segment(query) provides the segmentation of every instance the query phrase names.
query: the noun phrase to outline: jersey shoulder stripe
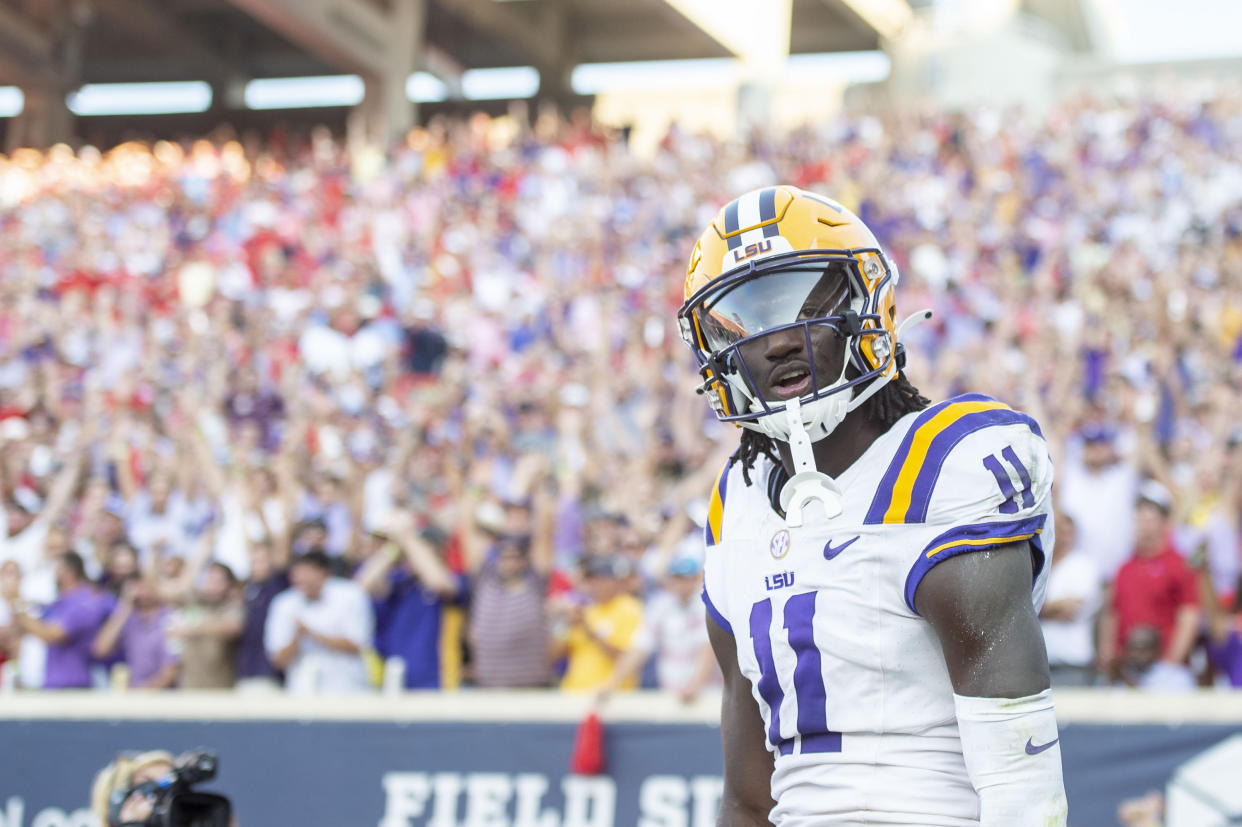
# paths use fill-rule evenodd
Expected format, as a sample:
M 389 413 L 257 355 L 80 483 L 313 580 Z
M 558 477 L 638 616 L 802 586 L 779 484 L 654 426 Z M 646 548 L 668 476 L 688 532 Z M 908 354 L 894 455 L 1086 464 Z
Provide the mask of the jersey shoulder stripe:
M 710 597 L 704 584 L 701 594 L 702 601 L 709 616 L 715 621 L 717 625 L 731 636 L 735 636 L 731 625 L 721 612 L 717 608 Z
M 705 542 L 708 547 L 716 545 L 721 541 L 724 513 L 724 506 L 726 498 L 728 479 L 733 463 L 733 457 L 726 463 L 717 480 L 710 495 L 705 532 Z
M 1042 440 L 1042 432 L 1033 418 L 983 394 L 965 394 L 930 407 L 918 415 L 905 434 L 883 476 L 864 520 L 865 524 L 921 523 L 926 521 L 932 493 L 943 466 L 953 448 L 966 437 L 982 429 L 996 425 L 1025 424 Z
M 917 614 L 914 604 L 915 593 L 924 576 L 937 564 L 956 555 L 1027 540 L 1033 544 L 1037 553 L 1033 576 L 1037 579 L 1043 568 L 1046 556 L 1040 541 L 1047 515 L 1039 514 L 1026 519 L 1003 521 L 957 526 L 941 534 L 932 540 L 918 557 L 907 576 L 904 592 L 907 606 Z

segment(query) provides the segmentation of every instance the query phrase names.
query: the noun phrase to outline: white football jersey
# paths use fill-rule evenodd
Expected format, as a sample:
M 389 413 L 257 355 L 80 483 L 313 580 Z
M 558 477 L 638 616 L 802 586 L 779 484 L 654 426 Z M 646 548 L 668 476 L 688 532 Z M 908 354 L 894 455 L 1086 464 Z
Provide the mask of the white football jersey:
M 1051 512 L 1052 464 L 1035 420 L 983 395 L 967 394 L 903 417 L 836 480 L 844 495 L 843 513 L 829 520 L 814 503 L 804 511 L 804 525 L 791 529 L 770 503 L 786 478 L 784 469 L 762 457 L 745 484 L 739 462 L 725 468 L 711 496 L 703 593 L 709 615 L 735 638 L 740 671 L 750 680 L 775 760 L 772 821 L 780 827 L 834 824 L 958 826 L 978 825 L 978 798 L 966 774 L 955 716 L 952 686 L 936 634 L 914 609 L 914 592 L 929 569 L 952 556 L 1028 539 L 1037 559 L 1031 598 L 1037 610 L 1043 602 L 1053 541 Z

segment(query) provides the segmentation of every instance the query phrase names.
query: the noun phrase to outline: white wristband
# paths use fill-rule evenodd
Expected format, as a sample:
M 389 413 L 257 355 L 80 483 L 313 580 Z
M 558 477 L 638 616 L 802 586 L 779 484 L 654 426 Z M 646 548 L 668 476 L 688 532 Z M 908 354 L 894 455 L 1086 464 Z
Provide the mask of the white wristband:
M 1050 689 L 1039 694 L 1015 699 L 953 696 L 967 773 L 980 799 L 980 826 L 986 827 L 1060 827 L 1066 824 L 1067 804 L 1063 784 L 1059 738 Z

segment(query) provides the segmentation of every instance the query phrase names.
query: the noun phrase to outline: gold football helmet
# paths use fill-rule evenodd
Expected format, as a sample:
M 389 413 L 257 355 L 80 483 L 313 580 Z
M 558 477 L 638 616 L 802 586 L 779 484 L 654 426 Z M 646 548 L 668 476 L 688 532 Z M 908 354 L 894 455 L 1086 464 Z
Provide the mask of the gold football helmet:
M 790 428 L 784 416 L 772 416 L 786 410 L 787 400 L 763 399 L 740 351 L 742 344 L 799 326 L 804 334 L 810 374 L 809 388 L 797 396 L 804 425 L 812 441 L 823 438 L 853 410 L 897 375 L 905 359 L 899 346 L 894 290 L 900 276 L 868 227 L 853 213 L 834 200 L 790 186 L 775 186 L 749 192 L 726 205 L 701 235 L 691 254 L 685 282 L 685 302 L 678 314 L 681 335 L 696 355 L 704 381 L 701 387 L 719 418 L 788 441 Z M 827 327 L 847 342 L 840 377 L 816 376 L 810 335 L 815 327 Z M 857 375 L 847 378 L 846 365 L 852 365 Z

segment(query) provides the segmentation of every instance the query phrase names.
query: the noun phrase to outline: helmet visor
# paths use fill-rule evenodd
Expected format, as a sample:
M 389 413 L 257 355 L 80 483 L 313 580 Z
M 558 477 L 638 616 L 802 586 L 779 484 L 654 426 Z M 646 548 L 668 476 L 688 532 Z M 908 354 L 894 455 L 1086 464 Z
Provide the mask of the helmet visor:
M 830 317 L 842 310 L 850 295 L 848 264 L 842 260 L 794 265 L 762 274 L 742 282 L 717 297 L 710 297 L 694 312 L 709 351 L 718 352 L 742 339 L 770 329 L 808 320 Z

